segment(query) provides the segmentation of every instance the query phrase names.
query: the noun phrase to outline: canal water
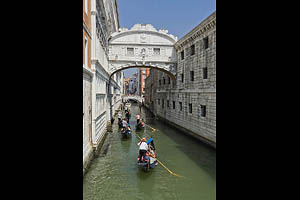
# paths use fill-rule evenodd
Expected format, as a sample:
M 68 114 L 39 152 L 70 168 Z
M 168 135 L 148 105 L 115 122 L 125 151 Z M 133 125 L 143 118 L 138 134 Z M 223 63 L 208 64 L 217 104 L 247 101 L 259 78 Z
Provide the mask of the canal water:
M 83 179 L 83 199 L 86 200 L 184 200 L 212 200 L 216 199 L 216 151 L 213 149 L 167 125 L 157 120 L 155 120 L 150 112 L 142 108 L 141 115 L 147 125 L 144 130 L 136 131 L 135 129 L 136 121 L 134 117 L 139 111 L 137 104 L 132 103 L 131 106 L 132 115 L 130 121 L 133 132 L 132 136 L 126 139 L 122 139 L 116 119 L 113 126 L 113 132 L 108 133 L 105 143 L 100 153 L 92 162 L 88 170 Z M 163 165 L 173 172 L 184 177 L 178 177 L 171 174 L 160 164 L 146 173 L 140 169 L 136 163 L 138 154 L 138 148 L 137 144 L 140 140 L 136 135 L 149 139 L 151 135 L 153 137 L 158 159 Z

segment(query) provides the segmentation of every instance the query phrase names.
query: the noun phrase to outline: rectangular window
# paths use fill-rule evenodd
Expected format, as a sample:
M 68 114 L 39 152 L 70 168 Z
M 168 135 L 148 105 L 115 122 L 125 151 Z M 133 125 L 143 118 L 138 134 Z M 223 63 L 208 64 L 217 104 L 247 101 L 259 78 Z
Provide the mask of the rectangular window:
M 182 102 L 179 102 L 180 110 L 181 112 L 182 110 Z
M 163 76 L 163 83 L 165 86 L 165 78 Z
M 167 106 L 169 109 L 169 100 L 167 100 Z
M 194 81 L 194 71 L 190 71 L 190 80 L 193 81 Z
M 162 108 L 164 108 L 164 99 L 162 99 Z
M 189 113 L 192 113 L 192 104 L 189 104 Z
M 85 13 L 88 14 L 88 0 L 85 0 Z
M 208 37 L 207 37 L 203 39 L 204 43 L 204 49 L 206 49 L 210 46 L 208 46 L 209 44 Z
M 181 80 L 182 84 L 184 81 L 184 76 L 185 75 L 181 74 Z
M 161 85 L 161 80 L 159 80 L 159 85 Z
M 153 51 L 154 55 L 160 55 L 160 48 L 154 48 Z
M 160 99 L 158 99 L 158 105 L 160 105 Z
M 195 45 L 192 45 L 191 48 L 191 55 L 195 55 Z
M 207 68 L 208 67 L 203 68 L 203 79 L 207 79 L 208 75 Z
M 173 101 L 173 109 L 175 109 L 175 101 Z
M 181 60 L 185 59 L 184 58 L 184 49 L 181 53 Z
M 168 84 L 170 84 L 170 77 L 168 77 Z
M 88 67 L 88 41 L 86 37 L 85 40 L 85 67 Z
M 200 107 L 201 111 L 200 109 L 200 114 L 202 117 L 206 117 L 206 106 L 205 105 L 201 105 Z
M 134 48 L 127 48 L 127 56 L 134 56 Z

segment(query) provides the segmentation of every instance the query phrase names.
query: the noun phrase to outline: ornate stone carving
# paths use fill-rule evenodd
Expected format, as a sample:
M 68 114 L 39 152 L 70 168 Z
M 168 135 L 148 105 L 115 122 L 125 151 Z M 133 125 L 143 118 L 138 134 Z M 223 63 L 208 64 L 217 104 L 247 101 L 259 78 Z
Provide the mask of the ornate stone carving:
M 146 43 L 147 39 L 146 33 L 145 35 L 144 33 L 140 35 L 140 42 L 142 43 Z

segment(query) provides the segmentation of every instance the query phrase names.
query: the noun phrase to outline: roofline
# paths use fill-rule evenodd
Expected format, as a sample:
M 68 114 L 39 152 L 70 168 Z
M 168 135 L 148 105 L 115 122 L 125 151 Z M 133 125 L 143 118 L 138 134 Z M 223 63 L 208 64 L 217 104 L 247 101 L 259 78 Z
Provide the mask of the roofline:
M 110 42 L 114 39 L 122 36 L 123 35 L 134 33 L 144 33 L 142 32 L 156 34 L 160 36 L 163 36 L 169 39 L 175 44 L 177 41 L 169 35 L 167 34 L 161 33 L 156 31 L 146 30 L 126 30 L 128 31 L 116 32 L 118 33 L 114 32 L 117 34 L 111 36 L 110 41 Z
M 207 23 L 208 23 L 215 18 L 216 18 L 216 11 L 213 12 L 213 13 L 206 18 L 199 24 L 189 32 L 180 39 L 177 41 L 175 45 L 178 45 L 188 38 L 192 36 L 200 27 Z

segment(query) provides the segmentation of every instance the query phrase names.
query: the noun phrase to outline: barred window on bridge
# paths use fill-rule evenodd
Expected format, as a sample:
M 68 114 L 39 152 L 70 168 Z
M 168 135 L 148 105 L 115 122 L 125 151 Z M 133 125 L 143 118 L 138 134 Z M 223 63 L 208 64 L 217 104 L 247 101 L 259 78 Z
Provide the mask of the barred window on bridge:
M 127 56 L 134 56 L 134 48 L 127 48 Z
M 155 48 L 153 49 L 154 55 L 160 55 L 160 48 Z

